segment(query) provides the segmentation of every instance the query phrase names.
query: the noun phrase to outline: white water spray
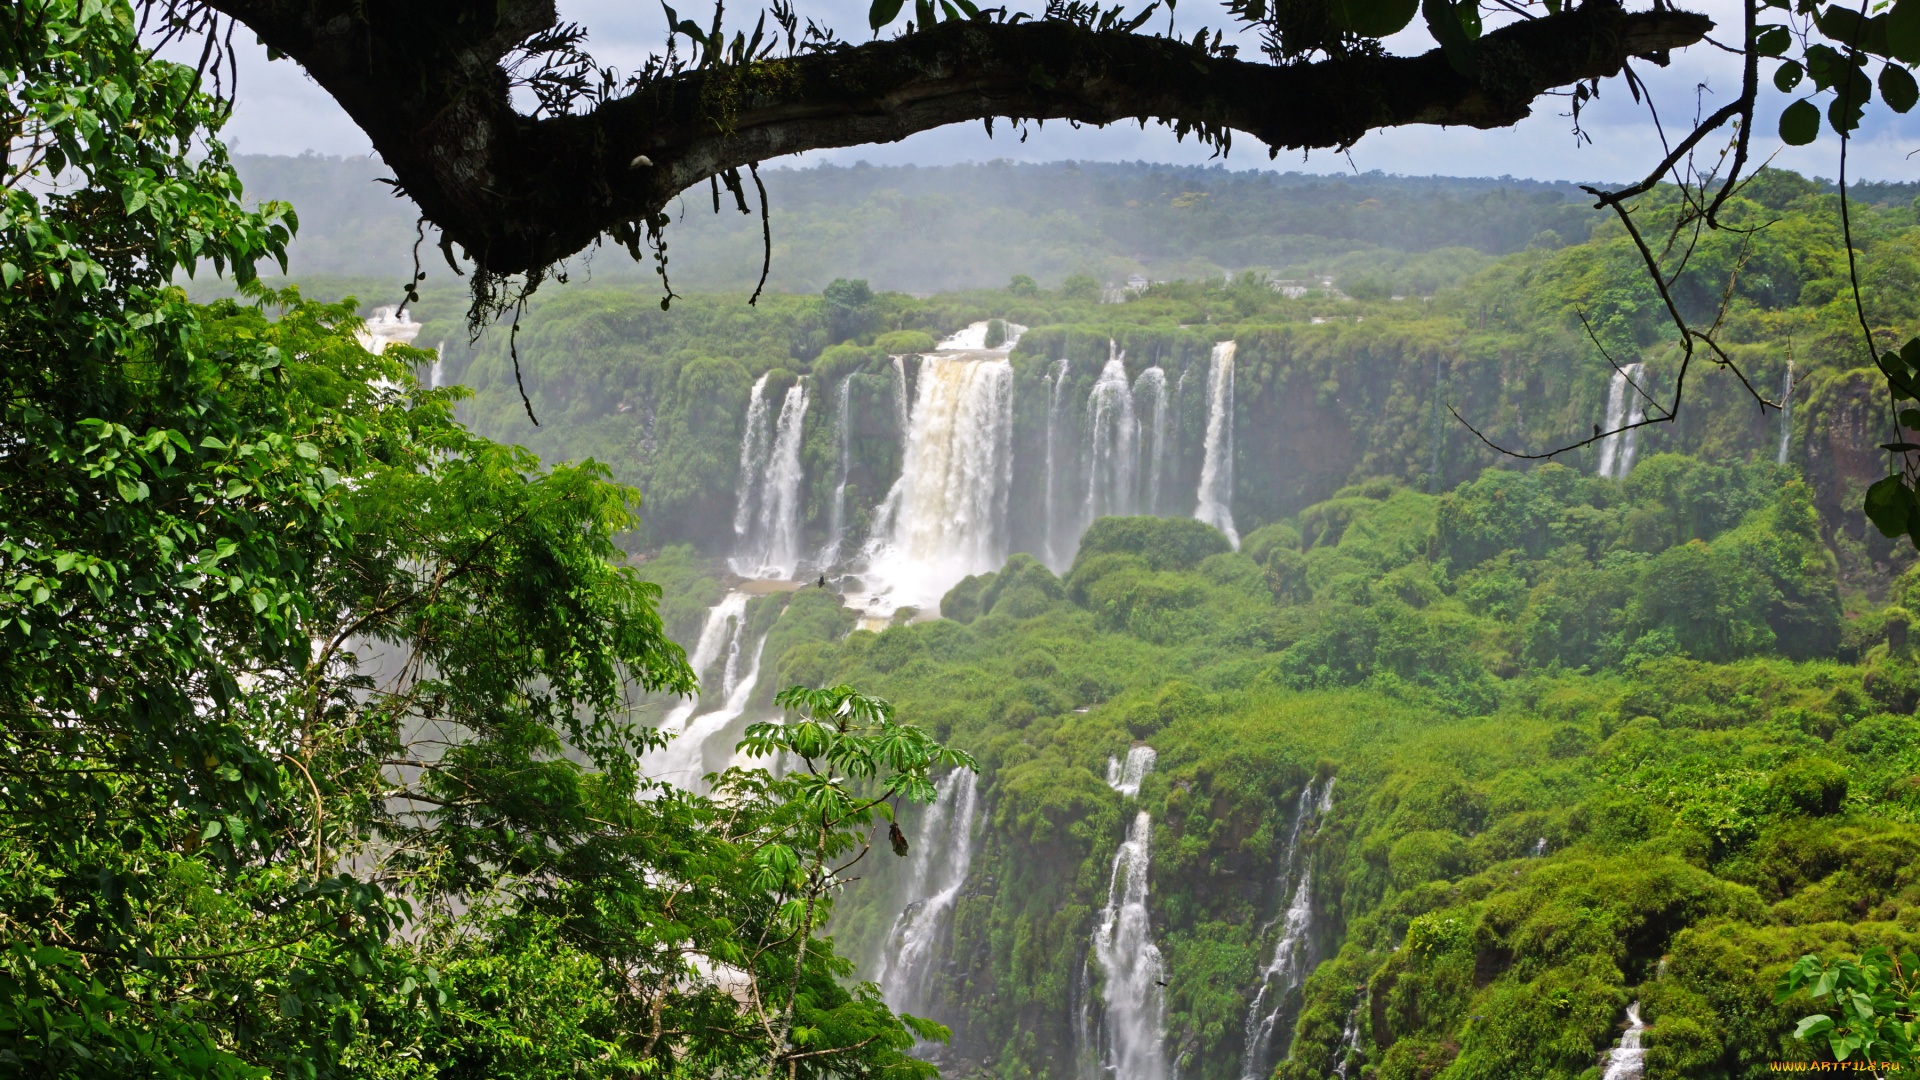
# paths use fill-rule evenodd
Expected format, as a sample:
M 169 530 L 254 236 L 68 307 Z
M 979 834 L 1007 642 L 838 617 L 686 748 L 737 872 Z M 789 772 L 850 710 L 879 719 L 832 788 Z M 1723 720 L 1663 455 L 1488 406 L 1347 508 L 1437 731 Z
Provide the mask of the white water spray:
M 1005 358 L 990 352 L 956 356 L 927 355 L 922 359 L 900 476 L 876 516 L 875 536 L 868 546 L 865 577 L 876 598 L 885 596 L 893 606 L 936 607 L 942 595 L 963 577 L 996 569 L 1007 559 L 1007 503 L 1012 474 L 1012 367 Z
M 1157 760 L 1157 751 L 1149 745 L 1136 745 L 1129 749 L 1124 760 L 1109 755 L 1106 780 L 1110 787 L 1129 798 L 1136 797 L 1146 774 L 1152 771 Z
M 1623 426 L 1639 423 L 1644 417 L 1644 399 L 1634 386 L 1639 385 L 1644 364 L 1634 362 L 1616 370 L 1610 380 L 1607 407 L 1603 430 L 1613 433 L 1602 439 L 1598 477 L 1623 480 L 1631 470 L 1637 444 L 1638 430 L 1615 431 Z
M 1045 441 L 1045 488 L 1043 510 L 1045 529 L 1046 564 L 1057 572 L 1064 570 L 1067 561 L 1059 550 L 1056 478 L 1059 472 L 1059 459 L 1062 451 L 1065 396 L 1064 392 L 1070 370 L 1070 360 L 1063 358 L 1056 362 L 1051 382 Z
M 1607 1065 L 1601 1080 L 1641 1080 L 1645 1073 L 1645 1050 L 1640 1043 L 1646 1026 L 1640 1018 L 1639 1003 L 1635 1002 L 1628 1007 L 1627 1014 L 1628 1025 L 1618 1045 L 1610 1051 Z
M 1343 1031 L 1334 1074 L 1340 1080 L 1348 1080 L 1355 1058 L 1361 1054 L 1362 1020 L 1369 1006 L 1369 994 L 1364 988 L 1348 1017 Z
M 1781 398 L 1780 434 L 1776 464 L 1783 465 L 1787 464 L 1790 443 L 1794 380 L 1794 363 L 1789 359 L 1786 368 Z
M 972 832 L 976 811 L 976 775 L 968 769 L 955 769 L 937 784 L 938 799 L 929 806 L 918 830 L 906 894 L 911 900 L 897 918 L 890 932 L 878 982 L 893 1009 L 918 1014 L 929 1002 L 927 988 L 934 970 L 935 952 L 951 924 L 951 914 L 969 873 L 972 853 Z
M 835 427 L 837 443 L 839 472 L 829 512 L 828 538 L 815 560 L 822 572 L 831 568 L 839 562 L 845 538 L 845 497 L 851 466 L 850 395 L 852 377 L 850 373 L 842 379 L 836 391 L 835 408 Z
M 1213 346 L 1208 377 L 1208 418 L 1205 432 L 1204 453 L 1195 518 L 1212 525 L 1222 532 L 1236 551 L 1239 546 L 1239 537 L 1233 523 L 1232 510 L 1234 438 L 1233 434 L 1235 341 L 1218 342 Z
M 736 512 L 737 555 L 729 562 L 734 571 L 744 576 L 775 579 L 791 579 L 797 571 L 801 547 L 800 518 L 803 475 L 800 456 L 808 396 L 804 383 L 798 382 L 787 389 L 772 438 L 765 470 L 752 488 L 743 488 L 740 494 L 742 509 L 751 501 L 754 512 L 743 535 L 740 529 L 740 513 Z M 764 399 L 760 399 L 762 420 L 765 415 Z M 743 439 L 743 457 L 748 444 Z
M 662 720 L 658 730 L 674 737 L 665 747 L 649 751 L 640 759 L 641 774 L 691 790 L 696 788 L 707 771 L 707 743 L 744 712 L 758 681 L 760 653 L 764 640 L 748 646 L 745 612 L 747 593 L 730 591 L 720 603 L 710 610 L 689 664 L 702 683 L 703 694 L 679 701 Z M 718 707 L 698 716 L 700 708 L 717 700 Z
M 1261 983 L 1246 1020 L 1246 1045 L 1241 1072 L 1242 1080 L 1260 1080 L 1272 1067 L 1271 1056 L 1283 1048 L 1288 1032 L 1278 1030 L 1291 995 L 1305 980 L 1310 967 L 1311 934 L 1313 929 L 1313 875 L 1310 861 L 1302 858 L 1301 840 L 1330 808 L 1334 781 L 1330 778 L 1318 793 L 1310 781 L 1299 796 L 1281 867 L 1281 885 L 1294 881 L 1291 899 L 1282 919 L 1281 935 L 1272 958 L 1261 974 Z M 1276 1034 L 1282 1036 L 1276 1047 Z
M 1136 408 L 1146 413 L 1141 454 L 1146 463 L 1146 479 L 1142 502 L 1146 513 L 1158 516 L 1161 512 L 1163 500 L 1161 490 L 1166 471 L 1170 417 L 1165 371 L 1155 365 L 1144 370 L 1134 384 L 1133 392 Z
M 1090 1029 L 1084 1033 L 1094 1043 L 1091 1047 L 1101 1076 L 1113 1080 L 1168 1080 L 1169 1070 L 1164 1047 L 1165 1006 L 1163 958 L 1152 937 L 1147 907 L 1152 825 L 1149 813 L 1138 811 L 1114 859 L 1107 903 L 1092 939 L 1091 958 L 1101 969 L 1103 1009 L 1097 1036 Z
M 1132 392 L 1127 379 L 1123 355 L 1110 342 L 1110 358 L 1090 393 L 1087 406 L 1086 493 L 1081 516 L 1082 529 L 1099 516 L 1132 514 L 1135 510 L 1139 433 Z
M 756 504 L 754 496 L 760 486 L 769 435 L 765 391 L 768 375 L 763 373 L 753 384 L 743 427 L 737 485 L 736 507 L 733 525 L 736 552 L 742 549 L 754 520 Z

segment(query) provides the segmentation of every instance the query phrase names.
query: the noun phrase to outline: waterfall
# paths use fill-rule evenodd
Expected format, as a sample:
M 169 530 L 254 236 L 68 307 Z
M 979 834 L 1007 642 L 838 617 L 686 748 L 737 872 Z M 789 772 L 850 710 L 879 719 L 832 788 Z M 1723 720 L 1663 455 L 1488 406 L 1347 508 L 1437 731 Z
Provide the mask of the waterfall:
M 1045 528 L 1046 563 L 1057 572 L 1064 570 L 1068 561 L 1059 550 L 1056 480 L 1059 469 L 1059 456 L 1061 451 L 1065 389 L 1070 369 L 1070 360 L 1063 358 L 1057 361 L 1051 382 L 1045 441 L 1045 489 L 1043 509 Z
M 1346 1028 L 1340 1032 L 1340 1048 L 1337 1052 L 1341 1059 L 1332 1068 L 1332 1074 L 1342 1080 L 1346 1080 L 1354 1068 L 1354 1059 L 1362 1054 L 1359 1045 L 1359 1031 L 1367 1010 L 1369 995 L 1365 986 L 1361 986 L 1353 1011 L 1346 1016 Z M 1361 1059 L 1361 1065 L 1365 1065 L 1365 1059 Z
M 1133 393 L 1137 408 L 1145 408 L 1149 397 L 1151 402 L 1145 427 L 1142 455 L 1146 463 L 1146 480 L 1140 503 L 1149 515 L 1161 514 L 1161 487 L 1165 476 L 1170 416 L 1165 371 L 1157 365 L 1144 370 L 1134 384 Z
M 896 428 L 902 441 L 902 450 L 904 454 L 909 434 L 909 419 L 910 403 L 908 399 L 908 386 L 905 365 L 905 355 L 890 355 L 894 376 L 894 394 L 893 399 L 895 411 Z
M 737 485 L 736 508 L 733 524 L 736 551 L 744 544 L 755 516 L 756 494 L 760 488 L 762 467 L 766 454 L 768 435 L 767 407 L 764 394 L 768 375 L 763 373 L 753 384 L 743 427 Z
M 1623 426 L 1639 423 L 1644 417 L 1644 397 L 1634 388 L 1645 365 L 1640 363 L 1632 363 L 1616 370 L 1610 380 L 1607 406 L 1603 430 L 1611 433 L 1602 440 L 1598 476 L 1611 479 L 1624 479 L 1631 469 L 1637 446 L 1637 430 L 1615 431 Z
M 1602 1080 L 1641 1080 L 1645 1072 L 1645 1050 L 1641 1046 L 1641 1038 L 1646 1026 L 1641 1019 L 1639 1011 L 1639 1002 L 1628 1005 L 1627 1014 L 1628 1025 L 1617 1047 L 1611 1050 Z
M 947 590 L 964 577 L 1000 568 L 1007 556 L 1007 503 L 1012 474 L 1012 368 L 1006 358 L 988 354 L 952 358 L 931 353 L 922 359 L 900 475 L 880 509 L 863 576 L 876 597 L 889 596 L 894 605 L 933 609 Z
M 673 738 L 666 746 L 648 751 L 640 761 L 641 774 L 691 790 L 706 773 L 706 743 L 744 713 L 759 678 L 760 652 L 765 640 L 748 647 L 745 608 L 749 596 L 734 590 L 709 612 L 689 662 L 696 676 L 702 680 L 702 694 L 679 701 L 663 719 L 657 729 Z M 721 703 L 717 709 L 696 717 L 699 708 L 717 699 Z
M 787 390 L 775 425 L 765 469 L 756 476 L 755 492 L 743 487 L 740 497 L 743 509 L 751 497 L 756 509 L 743 534 L 740 513 L 736 512 L 737 555 L 729 561 L 733 570 L 743 576 L 791 580 L 797 570 L 800 557 L 800 519 L 803 473 L 800 456 L 808 397 L 804 383 L 797 382 Z M 763 395 L 754 400 L 760 406 L 759 417 L 763 430 L 766 411 Z M 743 441 L 743 457 L 754 433 L 750 431 Z M 750 404 L 749 424 L 754 423 L 753 409 Z M 758 394 L 765 378 L 755 388 Z
M 1794 362 L 1790 359 L 1787 363 L 1781 397 L 1781 411 L 1779 444 L 1776 464 L 1783 465 L 1787 464 L 1790 444 L 1792 405 L 1792 398 L 1794 387 Z
M 723 683 L 724 701 L 719 709 L 695 717 L 682 734 L 662 752 L 657 767 L 642 769 L 650 776 L 690 790 L 696 789 L 707 772 L 707 744 L 743 715 L 757 686 L 765 640 L 764 635 L 747 651 L 736 637 L 727 669 L 728 679 Z M 744 656 L 748 662 L 744 672 L 739 671 L 738 659 Z M 732 746 L 727 746 L 728 756 L 732 757 Z
M 1208 417 L 1205 431 L 1204 454 L 1195 518 L 1219 528 L 1236 551 L 1239 546 L 1239 537 L 1232 519 L 1233 463 L 1234 362 L 1236 343 L 1230 340 L 1217 343 L 1213 346 L 1208 377 Z
M 1169 1069 L 1164 1050 L 1165 1001 L 1164 997 L 1165 965 L 1153 938 L 1147 910 L 1152 822 L 1144 809 L 1136 815 L 1114 859 L 1107 902 L 1091 941 L 1091 958 L 1102 972 L 1102 1018 L 1096 1037 L 1090 1029 L 1083 1032 L 1093 1043 L 1086 1048 L 1096 1055 L 1100 1076 L 1110 1080 L 1168 1080 Z
M 851 468 L 850 392 L 853 375 L 849 374 L 842 379 L 836 391 L 835 406 L 835 426 L 839 463 L 839 474 L 830 506 L 828 538 L 815 560 L 822 571 L 832 568 L 839 562 L 845 534 L 845 495 Z
M 445 345 L 445 341 L 443 340 L 436 346 L 434 358 L 429 368 L 429 389 L 440 389 L 444 384 L 444 364 L 443 360 Z
M 891 1008 L 919 1015 L 929 1002 L 928 985 L 934 974 L 934 953 L 951 923 L 951 913 L 968 876 L 972 853 L 972 831 L 976 809 L 976 774 L 966 768 L 956 768 L 936 785 L 938 796 L 921 821 L 912 858 L 906 894 L 911 900 L 898 916 L 889 935 L 878 981 Z
M 1146 745 L 1137 745 L 1130 748 L 1123 762 L 1115 757 L 1109 756 L 1106 780 L 1110 787 L 1129 798 L 1136 797 L 1146 774 L 1152 771 L 1157 760 L 1157 751 Z
M 1362 1020 L 1369 1006 L 1370 994 L 1364 986 L 1344 1026 L 1334 1074 L 1339 1080 L 1348 1080 L 1354 1059 L 1361 1055 Z
M 1139 430 L 1122 354 L 1110 341 L 1110 358 L 1090 393 L 1087 405 L 1087 488 L 1081 516 L 1082 528 L 1099 516 L 1133 514 L 1137 469 Z
M 1301 842 L 1309 824 L 1318 821 L 1330 808 L 1334 781 L 1330 778 L 1318 794 L 1310 781 L 1299 796 L 1282 861 L 1279 882 L 1283 890 L 1290 879 L 1295 882 L 1272 959 L 1262 972 L 1260 985 L 1248 1015 L 1246 1026 L 1246 1045 L 1241 1072 L 1242 1080 L 1258 1080 L 1271 1070 L 1273 1054 L 1284 1052 L 1290 1033 L 1280 1027 L 1292 994 L 1304 981 L 1309 970 L 1313 916 L 1312 869 L 1310 861 L 1302 859 Z

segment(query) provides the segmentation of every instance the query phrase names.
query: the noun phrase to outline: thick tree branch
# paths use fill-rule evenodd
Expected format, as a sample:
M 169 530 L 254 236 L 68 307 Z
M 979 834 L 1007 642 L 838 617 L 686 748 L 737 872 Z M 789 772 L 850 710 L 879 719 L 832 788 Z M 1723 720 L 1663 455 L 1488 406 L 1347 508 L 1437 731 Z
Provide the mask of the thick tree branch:
M 353 115 L 422 212 L 491 275 L 537 271 L 613 232 L 637 247 L 639 233 L 680 191 L 729 169 L 811 149 L 893 141 L 946 124 L 997 117 L 1102 124 L 1132 119 L 1168 122 L 1216 139 L 1241 131 L 1278 150 L 1350 146 L 1369 130 L 1411 123 L 1502 128 L 1529 116 L 1532 100 L 1552 88 L 1616 74 L 1628 59 L 1697 43 L 1713 26 L 1705 16 L 1670 10 L 1626 13 L 1611 0 L 1590 0 L 1575 11 L 1503 26 L 1476 43 L 1477 75 L 1461 76 L 1440 53 L 1281 66 L 1227 59 L 1170 39 L 1089 29 L 1062 22 L 951 22 L 899 38 L 790 58 L 699 68 L 654 80 L 583 115 L 531 119 L 514 111 L 501 61 L 519 42 L 556 21 L 552 0 L 424 0 L 410 4 L 362 5 L 353 0 L 211 0 L 212 5 L 248 24 L 268 46 L 295 59 Z

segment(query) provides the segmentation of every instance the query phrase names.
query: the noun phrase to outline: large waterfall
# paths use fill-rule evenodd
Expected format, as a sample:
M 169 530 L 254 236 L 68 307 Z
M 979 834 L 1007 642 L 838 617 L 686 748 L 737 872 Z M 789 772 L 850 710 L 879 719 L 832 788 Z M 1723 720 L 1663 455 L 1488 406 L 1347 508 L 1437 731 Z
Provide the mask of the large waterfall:
M 1124 356 L 1110 345 L 1111 356 L 1091 392 L 1087 408 L 1086 491 L 1081 518 L 1082 529 L 1099 516 L 1134 514 L 1140 429 L 1135 416 L 1133 395 L 1124 364 Z
M 1141 509 L 1147 514 L 1159 516 L 1162 512 L 1164 502 L 1161 492 L 1169 461 L 1170 412 L 1165 371 L 1155 365 L 1144 370 L 1136 381 L 1133 390 L 1135 408 L 1146 412 L 1141 455 L 1145 462 L 1146 478 Z
M 1042 511 L 1045 523 L 1043 561 L 1055 569 L 1062 569 L 1067 561 L 1061 538 L 1059 496 L 1056 479 L 1062 471 L 1060 459 L 1064 440 L 1064 411 L 1066 400 L 1066 386 L 1071 367 L 1069 359 L 1062 358 L 1053 365 L 1049 386 L 1049 401 L 1045 434 L 1044 491 Z
M 1208 409 L 1198 503 L 1194 517 L 1220 529 L 1237 551 L 1240 540 L 1232 518 L 1233 468 L 1234 361 L 1237 343 L 1230 340 L 1215 344 L 1212 351 L 1207 382 Z
M 1641 381 L 1644 363 L 1632 363 L 1616 370 L 1610 381 L 1606 415 L 1602 430 L 1611 433 L 1602 440 L 1597 475 L 1604 478 L 1623 479 L 1630 473 L 1637 447 L 1638 429 L 1619 431 L 1614 429 L 1640 423 L 1644 418 L 1644 385 Z
M 851 471 L 851 385 L 853 376 L 849 374 L 841 379 L 835 395 L 835 436 L 838 454 L 838 476 L 829 511 L 828 538 L 815 559 L 816 564 L 822 571 L 838 565 L 845 538 L 846 522 L 846 491 Z
M 888 938 L 878 981 L 892 1009 L 921 1015 L 931 998 L 927 991 L 934 974 L 935 954 L 950 928 L 952 911 L 967 878 L 972 858 L 972 832 L 976 810 L 976 775 L 970 769 L 954 769 L 936 785 L 939 795 L 920 822 L 904 894 L 911 899 L 896 919 Z
M 758 681 L 764 638 L 749 644 L 745 609 L 749 596 L 734 590 L 709 612 L 689 663 L 702 685 L 701 696 L 683 699 L 668 712 L 657 729 L 673 737 L 667 746 L 649 751 L 641 760 L 640 771 L 644 776 L 694 790 L 710 768 L 707 744 L 744 713 Z
M 1083 1062 L 1093 1065 L 1100 1080 L 1167 1080 L 1169 1069 L 1164 1046 L 1166 968 L 1161 954 L 1153 939 L 1147 910 L 1152 822 L 1147 810 L 1138 811 L 1113 862 L 1107 903 L 1091 940 L 1091 958 L 1102 974 L 1100 1021 L 1095 1026 L 1089 1016 L 1083 1024 Z
M 1319 791 L 1310 781 L 1299 796 L 1280 867 L 1280 884 L 1293 883 L 1290 902 L 1282 917 L 1281 935 L 1271 960 L 1262 972 L 1261 983 L 1246 1019 L 1246 1043 L 1241 1072 L 1242 1080 L 1258 1080 L 1272 1069 L 1274 1055 L 1284 1052 L 1289 1029 L 1282 1023 L 1293 1004 L 1290 996 L 1304 982 L 1311 966 L 1313 919 L 1312 862 L 1302 857 L 1302 839 L 1330 808 L 1334 781 L 1330 777 Z
M 735 519 L 736 554 L 729 562 L 735 572 L 750 577 L 788 579 L 797 571 L 801 553 L 800 511 L 803 476 L 800 454 L 808 396 L 804 383 L 798 382 L 787 389 L 768 448 L 764 391 L 766 375 L 756 382 L 750 402 L 747 429 L 743 435 L 741 481 Z M 766 446 L 763 468 L 758 452 Z
M 905 605 L 933 611 L 944 594 L 963 577 L 1000 568 L 1008 554 L 1007 502 L 1012 476 L 1012 368 L 1003 349 L 936 352 L 922 357 L 907 433 L 901 473 L 876 515 L 875 536 L 869 539 L 863 576 L 873 599 L 886 597 L 888 611 Z

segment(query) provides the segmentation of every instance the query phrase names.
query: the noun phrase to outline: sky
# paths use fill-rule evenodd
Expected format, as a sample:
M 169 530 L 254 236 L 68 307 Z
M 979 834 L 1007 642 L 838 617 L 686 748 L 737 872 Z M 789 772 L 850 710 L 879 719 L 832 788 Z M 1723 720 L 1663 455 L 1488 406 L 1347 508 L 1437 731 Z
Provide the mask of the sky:
M 1246 137 L 1222 163 L 1228 168 L 1332 173 L 1375 170 L 1402 175 L 1509 176 L 1528 179 L 1617 182 L 1640 177 L 1663 155 L 1645 104 L 1635 104 L 1621 78 L 1603 82 L 1600 100 L 1583 112 L 1582 123 L 1592 143 L 1575 141 L 1565 98 L 1545 97 L 1535 103 L 1534 116 L 1511 128 L 1493 131 L 1412 126 L 1369 133 L 1346 156 L 1326 151 L 1269 160 L 1265 148 Z M 1212 160 L 1212 149 L 1178 141 L 1163 127 L 1128 124 L 1096 129 L 1053 123 L 1031 132 L 1024 144 L 1002 124 L 991 139 L 980 124 L 953 125 L 894 143 L 812 152 L 774 162 L 800 167 L 816 163 L 943 164 L 1004 158 L 1030 162 L 1070 159 L 1204 163 Z M 263 47 L 242 51 L 237 110 L 226 132 L 230 145 L 238 153 L 360 155 L 371 153 L 369 142 L 331 98 L 289 60 L 267 62 Z M 1719 107 L 1739 92 L 1737 58 L 1704 44 L 1676 53 L 1667 70 L 1638 64 L 1669 133 L 1684 132 L 1690 117 Z M 665 20 L 657 5 L 624 0 L 559 0 L 560 18 L 584 24 L 590 32 L 588 48 L 600 61 L 629 71 L 663 41 Z M 1876 102 L 1848 155 L 1849 178 L 1897 180 L 1920 179 L 1920 124 L 1920 108 L 1902 118 Z M 1778 113 L 1792 99 L 1771 89 L 1770 70 L 1762 70 L 1765 87 L 1755 147 L 1760 156 L 1778 152 L 1774 164 L 1830 179 L 1837 173 L 1839 142 L 1829 131 L 1809 147 L 1784 147 L 1773 134 Z M 835 28 L 851 41 L 864 38 L 865 5 L 857 0 L 799 0 L 799 14 Z M 1202 25 L 1226 29 L 1234 25 L 1221 7 L 1191 0 L 1178 9 L 1173 29 L 1189 37 Z M 1736 36 L 1738 0 L 1682 1 L 1678 6 L 1704 12 Z M 1406 55 L 1427 51 L 1433 43 L 1417 22 L 1386 42 L 1390 52 Z M 681 0 L 680 15 L 704 23 L 692 0 Z M 1258 58 L 1251 36 L 1243 38 L 1243 57 Z

